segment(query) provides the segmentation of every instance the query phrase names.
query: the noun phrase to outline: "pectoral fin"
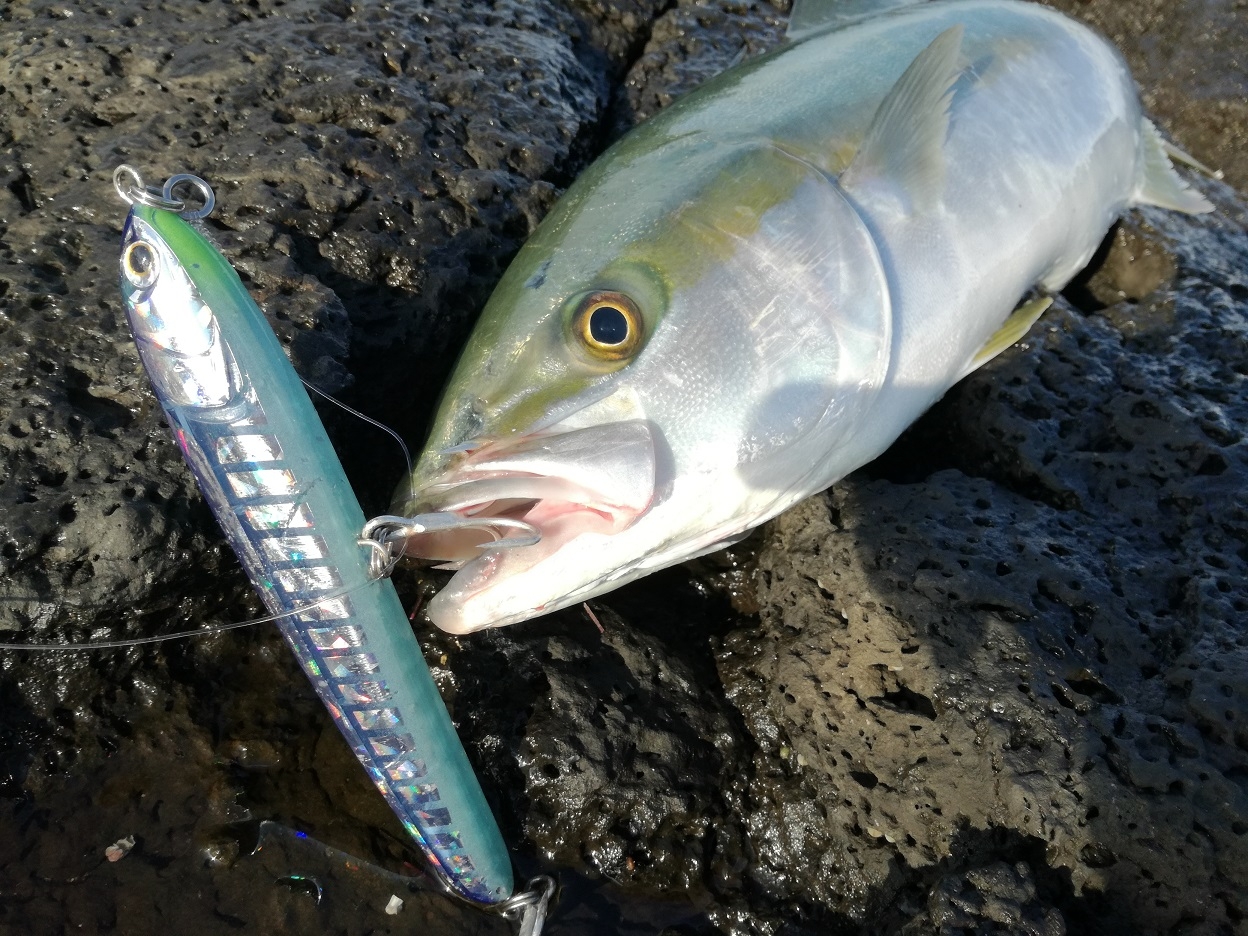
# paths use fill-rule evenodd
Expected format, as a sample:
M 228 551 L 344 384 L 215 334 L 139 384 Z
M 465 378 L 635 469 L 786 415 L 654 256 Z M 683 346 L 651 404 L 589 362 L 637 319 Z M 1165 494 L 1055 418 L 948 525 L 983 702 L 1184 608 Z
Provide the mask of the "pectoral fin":
M 961 55 L 963 27 L 959 25 L 943 31 L 917 56 L 881 102 L 861 147 L 840 180 L 842 187 L 851 194 L 856 188 L 884 186 L 907 207 L 923 211 L 937 203 L 943 191 L 946 165 L 944 148 L 949 124 L 949 108 L 954 86 L 962 70 Z
M 1136 195 L 1136 202 L 1153 205 L 1192 214 L 1206 213 L 1214 210 L 1214 205 L 1190 187 L 1177 173 L 1170 160 L 1170 153 L 1183 161 L 1212 175 L 1216 175 L 1178 148 L 1166 143 L 1154 125 L 1146 118 L 1141 118 L 1140 129 L 1144 159 L 1141 178 Z
M 832 28 L 836 28 L 898 8 L 913 5 L 922 0 L 794 0 L 786 37 L 790 41 L 796 41 L 812 34 Z
M 958 377 L 959 380 L 988 362 L 1024 337 L 1032 326 L 1049 307 L 1053 301 L 1052 297 L 1042 296 L 1026 301 L 1014 311 L 976 354 Z

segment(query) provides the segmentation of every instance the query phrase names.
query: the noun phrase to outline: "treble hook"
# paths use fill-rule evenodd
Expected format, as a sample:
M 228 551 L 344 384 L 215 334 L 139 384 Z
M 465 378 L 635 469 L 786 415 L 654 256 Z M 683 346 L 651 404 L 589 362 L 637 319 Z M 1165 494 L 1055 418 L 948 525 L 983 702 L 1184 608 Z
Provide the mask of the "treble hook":
M 395 547 L 415 535 L 463 530 L 480 530 L 489 534 L 494 540 L 479 546 L 484 550 L 501 550 L 536 545 L 541 539 L 540 530 L 531 524 L 515 519 L 500 517 L 464 517 L 448 512 L 435 512 L 407 517 L 383 514 L 368 521 L 361 532 L 359 543 L 373 549 L 370 568 L 375 577 L 386 574 L 387 568 L 402 550 L 401 544 L 396 552 Z M 508 532 L 520 535 L 509 536 Z

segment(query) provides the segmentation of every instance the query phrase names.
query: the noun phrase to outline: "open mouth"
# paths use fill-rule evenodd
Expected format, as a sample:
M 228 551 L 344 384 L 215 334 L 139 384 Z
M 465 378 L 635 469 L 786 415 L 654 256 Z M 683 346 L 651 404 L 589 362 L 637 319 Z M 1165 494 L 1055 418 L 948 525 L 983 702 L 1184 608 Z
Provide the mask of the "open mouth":
M 450 588 L 458 593 L 466 586 L 478 592 L 503 565 L 512 572 L 529 568 L 585 533 L 609 535 L 630 527 L 652 504 L 655 484 L 654 440 L 648 422 L 631 420 L 564 432 L 519 437 L 513 440 L 490 440 L 453 455 L 445 470 L 414 490 L 410 505 L 417 511 L 439 513 L 477 523 L 417 534 L 408 538 L 404 552 L 411 556 L 440 561 L 444 567 L 460 569 Z

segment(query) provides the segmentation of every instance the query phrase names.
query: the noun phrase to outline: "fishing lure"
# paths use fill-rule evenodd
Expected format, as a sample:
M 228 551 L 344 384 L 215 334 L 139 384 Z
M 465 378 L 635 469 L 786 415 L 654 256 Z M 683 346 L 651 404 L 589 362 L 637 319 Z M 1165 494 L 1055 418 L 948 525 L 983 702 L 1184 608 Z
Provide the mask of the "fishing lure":
M 136 170 L 123 165 L 114 174 L 114 186 L 131 208 L 123 231 L 121 289 L 139 354 L 185 458 L 215 516 L 289 646 L 365 770 L 419 846 L 434 874 L 450 892 L 474 903 L 524 917 L 522 926 L 544 911 L 552 885 L 535 878 L 534 887 L 514 897 L 509 855 L 386 571 L 396 542 L 417 531 L 468 526 L 488 532 L 502 547 L 532 541 L 527 524 L 464 520 L 444 513 L 412 518 L 382 517 L 367 524 L 317 414 L 273 332 L 226 260 L 190 222 L 209 215 L 214 203 L 211 187 L 192 175 L 175 175 L 159 191 L 145 187 Z M 205 203 L 192 211 L 175 194 L 184 185 L 196 190 Z

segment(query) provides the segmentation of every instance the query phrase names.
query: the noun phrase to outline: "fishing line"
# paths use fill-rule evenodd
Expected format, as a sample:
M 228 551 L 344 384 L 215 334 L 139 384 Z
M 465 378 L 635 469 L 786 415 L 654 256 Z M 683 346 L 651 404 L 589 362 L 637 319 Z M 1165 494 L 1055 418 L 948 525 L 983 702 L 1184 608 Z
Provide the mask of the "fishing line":
M 306 388 L 326 400 L 368 424 L 386 433 L 397 443 L 403 454 L 407 472 L 406 477 L 410 478 L 413 472 L 413 466 L 409 450 L 402 438 L 395 430 L 383 423 L 363 413 L 313 385 L 305 379 L 299 378 Z
M 161 635 L 112 640 L 77 643 L 18 643 L 0 642 L 0 650 L 22 650 L 55 652 L 118 649 L 195 637 L 205 637 L 259 624 L 275 622 L 285 618 L 297 616 L 359 591 L 371 584 L 370 582 L 324 597 L 294 609 L 241 621 Z M 300 378 L 306 389 L 316 394 L 355 417 L 389 435 L 399 446 L 406 464 L 407 478 L 411 476 L 413 468 L 409 449 L 396 431 L 378 420 L 374 419 Z M 389 559 L 378 573 L 379 577 L 389 576 L 402 557 L 401 549 Z M 134 616 L 160 613 L 154 610 L 133 612 Z
M 378 582 L 379 578 L 328 595 L 290 610 L 241 621 L 161 635 L 112 640 L 77 643 L 0 643 L 0 650 L 71 651 L 96 650 L 125 648 L 191 637 L 209 636 L 258 624 L 274 622 L 285 618 L 299 616 L 329 603 L 354 594 Z M 400 557 L 396 555 L 385 571 L 386 576 L 396 566 Z M 137 614 L 149 614 L 158 612 L 150 611 Z
M 207 636 L 266 622 L 273 621 L 286 615 L 280 614 L 243 621 L 162 635 L 128 639 L 79 643 L 58 643 L 41 644 L 19 643 L 0 643 L 0 650 L 71 651 L 89 651 L 122 648 L 151 644 L 188 637 Z

